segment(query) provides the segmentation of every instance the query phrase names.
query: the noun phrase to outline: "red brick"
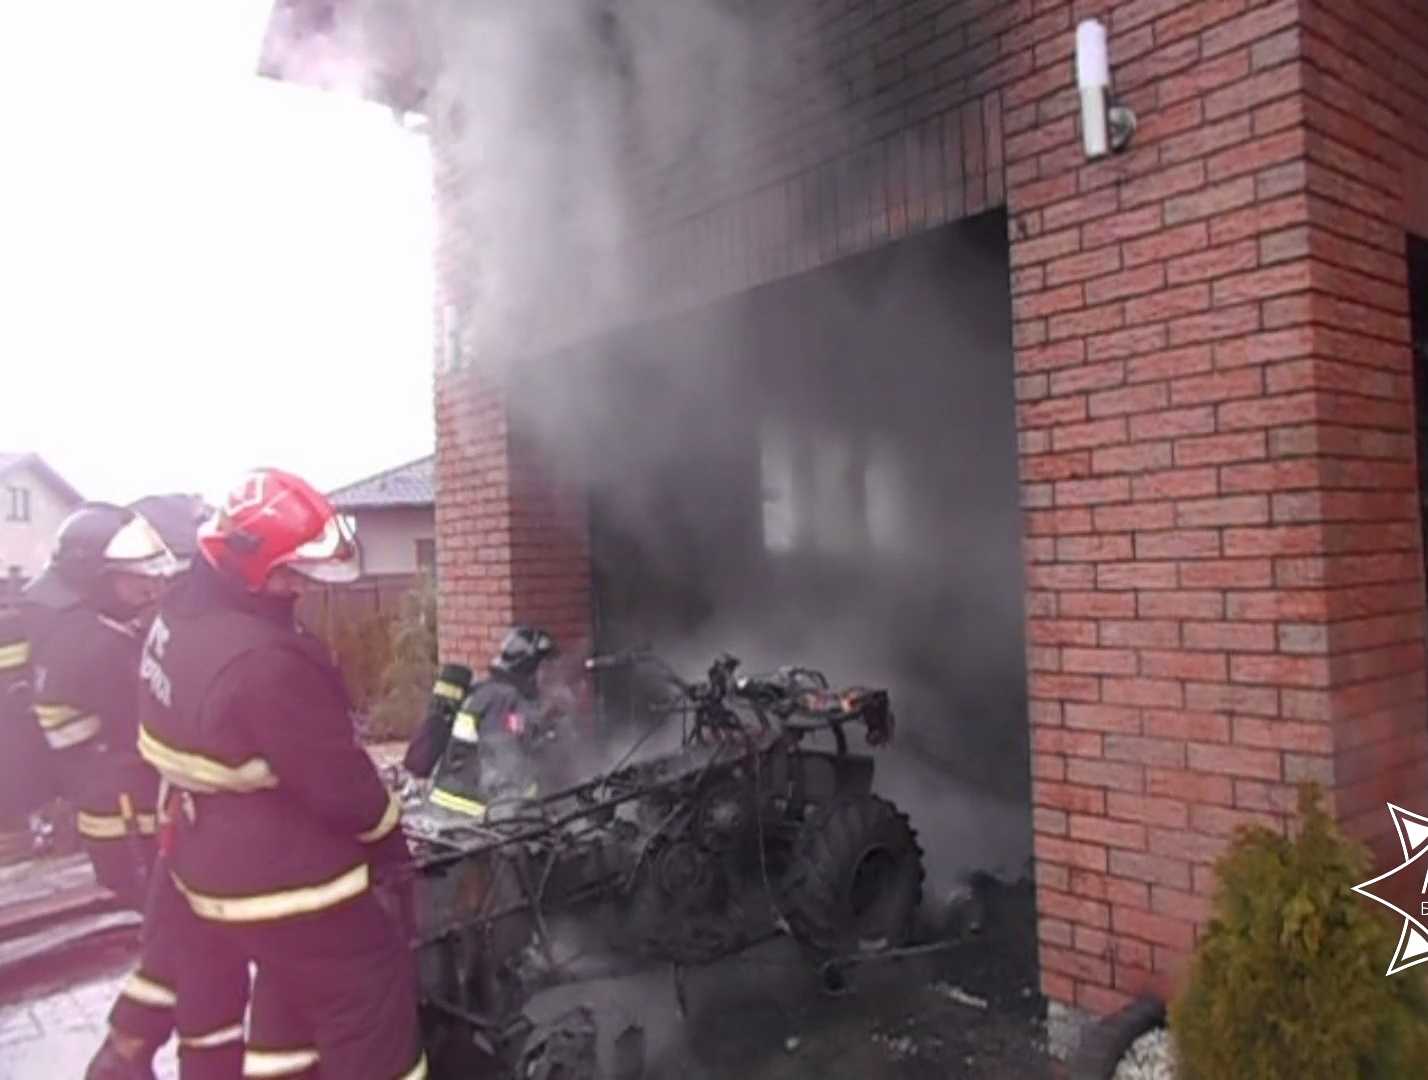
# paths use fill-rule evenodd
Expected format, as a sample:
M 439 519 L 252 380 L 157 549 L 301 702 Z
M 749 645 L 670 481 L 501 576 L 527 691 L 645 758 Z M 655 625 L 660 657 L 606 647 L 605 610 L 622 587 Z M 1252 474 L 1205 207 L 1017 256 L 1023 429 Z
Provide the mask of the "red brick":
M 1198 925 L 1207 923 L 1211 916 L 1212 905 L 1210 899 L 1190 891 L 1184 891 L 1160 885 L 1151 885 L 1151 907 L 1154 914 Z
M 1275 687 L 1213 684 L 1191 684 L 1186 687 L 1186 703 L 1188 707 L 1203 711 L 1227 711 L 1264 716 L 1277 716 L 1279 712 L 1279 695 Z
M 1212 773 L 1151 768 L 1146 772 L 1145 794 L 1178 800 L 1190 804 L 1233 805 L 1234 791 L 1231 778 L 1218 772 Z
M 1168 680 L 1121 678 L 1105 678 L 1101 686 L 1102 700 L 1112 704 L 1151 707 L 1181 707 L 1184 703 L 1184 689 L 1180 683 Z
M 1162 768 L 1183 768 L 1185 757 L 1183 744 L 1177 740 L 1125 735 L 1106 735 L 1103 741 L 1105 758 L 1109 761 L 1121 761 Z M 1148 670 L 1147 674 L 1162 674 Z
M 1103 590 L 1135 590 L 1174 589 L 1179 579 L 1175 562 L 1149 562 L 1137 560 L 1114 564 L 1103 564 L 1097 567 L 1095 580 L 1097 588 Z
M 1249 431 L 1199 437 L 1187 437 L 1175 440 L 1173 449 L 1175 463 L 1179 468 L 1251 461 L 1267 457 L 1267 437 L 1265 432 Z
M 1189 711 L 1166 711 L 1148 710 L 1143 719 L 1143 725 L 1147 733 L 1161 738 L 1205 742 L 1229 742 L 1230 723 L 1226 717 L 1212 713 L 1200 713 Z
M 1276 636 L 1272 626 L 1252 623 L 1207 621 L 1203 622 L 1187 622 L 1182 629 L 1186 648 L 1253 652 L 1273 651 L 1276 647 Z
M 1231 678 L 1234 682 L 1299 687 L 1324 687 L 1330 684 L 1331 665 L 1326 657 L 1303 657 L 1279 655 L 1247 655 L 1234 657 L 1231 662 Z
M 1161 231 L 1136 239 L 1126 241 L 1119 250 L 1122 262 L 1128 269 L 1150 263 L 1162 262 L 1205 250 L 1209 243 L 1209 228 L 1205 222 L 1199 221 Z
M 1220 532 L 1212 529 L 1199 530 L 1180 530 L 1137 533 L 1135 537 L 1135 552 L 1138 559 L 1177 559 L 1216 558 L 1221 554 Z M 1178 583 L 1178 576 L 1172 584 Z
M 1171 502 L 1143 503 L 1117 506 L 1102 506 L 1094 509 L 1093 524 L 1098 531 L 1111 532 L 1163 529 L 1172 528 L 1174 521 L 1174 506 Z
M 1177 506 L 1177 524 L 1184 528 L 1193 529 L 1223 526 L 1250 526 L 1267 524 L 1270 516 L 1269 497 L 1261 495 L 1245 495 L 1181 501 Z
M 1104 929 L 1110 926 L 1110 907 L 1103 902 L 1039 887 L 1037 893 L 1038 911 L 1054 919 L 1064 920 L 1073 925 Z
M 1188 680 L 1199 682 L 1222 682 L 1228 680 L 1229 670 L 1228 658 L 1222 654 L 1199 651 L 1146 651 L 1141 654 L 1141 672 L 1149 677 Z M 1159 761 L 1154 764 L 1166 765 L 1174 762 Z
M 1137 599 L 1137 610 L 1142 617 L 1153 618 L 1217 619 L 1225 617 L 1226 599 L 1222 592 L 1207 590 L 1179 590 L 1172 592 L 1142 594 Z
M 1092 470 L 1099 475 L 1142 472 L 1169 468 L 1173 462 L 1171 442 L 1157 442 L 1098 448 L 1093 452 L 1091 462 Z
M 1033 784 L 1033 803 L 1038 806 L 1085 814 L 1105 814 L 1107 794 L 1103 789 L 1045 781 L 1038 781 Z
M 1214 365 L 1212 346 L 1207 345 L 1193 345 L 1172 349 L 1161 349 L 1151 355 L 1136 357 L 1127 362 L 1127 379 L 1133 383 L 1173 380 L 1211 371 Z
M 1173 830 L 1154 827 L 1147 828 L 1150 853 L 1166 857 L 1183 858 L 1193 863 L 1213 864 L 1220 858 L 1226 845 L 1222 838 L 1210 836 L 1194 831 L 1193 826 L 1191 830 Z
M 1103 704 L 1067 704 L 1065 708 L 1066 727 L 1098 732 L 1138 733 L 1141 729 L 1140 715 L 1137 709 Z
M 1113 818 L 1174 829 L 1187 828 L 1189 821 L 1189 804 L 1180 800 L 1121 792 L 1108 792 L 1103 812 Z
M 1192 806 L 1190 812 L 1192 829 L 1209 836 L 1231 838 L 1241 827 L 1256 826 L 1278 829 L 1282 823 L 1275 815 L 1257 811 L 1216 806 Z
M 1066 762 L 1066 776 L 1069 783 L 1130 792 L 1138 792 L 1144 789 L 1144 771 L 1138 764 L 1092 760 L 1072 759 Z
M 1107 850 L 1104 846 L 1082 843 L 1038 833 L 1034 838 L 1035 857 L 1054 863 L 1096 871 L 1104 872 L 1108 866 Z
M 1168 320 L 1205 311 L 1211 306 L 1211 288 L 1208 284 L 1196 283 L 1167 289 L 1151 295 L 1132 299 L 1125 303 L 1125 322 L 1130 325 Z
M 1136 500 L 1187 499 L 1217 494 L 1219 487 L 1219 476 L 1214 469 L 1176 469 L 1134 477 L 1131 483 L 1131 490 Z
M 1145 850 L 1147 841 L 1145 826 L 1137 823 L 1114 821 L 1102 815 L 1072 815 L 1067 818 L 1072 839 L 1105 845 L 1108 849 Z
M 1167 917 L 1125 908 L 1118 908 L 1113 912 L 1112 923 L 1115 931 L 1129 936 L 1179 949 L 1191 950 L 1194 946 L 1194 928 L 1192 923 L 1184 919 Z
M 1266 780 L 1279 780 L 1282 775 L 1282 763 L 1280 755 L 1276 752 L 1250 748 L 1217 744 L 1191 743 L 1187 745 L 1187 763 L 1193 772 L 1212 773 L 1224 778 L 1237 777 Z M 1229 803 L 1232 797 L 1219 801 Z
M 1119 877 L 1138 883 L 1167 885 L 1175 888 L 1188 889 L 1191 883 L 1190 864 L 1189 860 L 1152 854 L 1117 849 L 1109 851 L 1108 864 L 1109 872 Z

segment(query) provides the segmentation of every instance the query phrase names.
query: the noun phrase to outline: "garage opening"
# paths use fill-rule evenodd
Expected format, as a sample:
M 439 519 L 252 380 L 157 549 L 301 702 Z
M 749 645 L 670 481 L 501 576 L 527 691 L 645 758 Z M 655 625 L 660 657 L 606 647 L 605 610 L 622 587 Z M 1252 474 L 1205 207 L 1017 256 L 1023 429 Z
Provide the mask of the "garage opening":
M 797 663 L 825 670 L 832 681 L 889 688 L 898 726 L 893 748 L 878 754 L 875 788 L 908 811 L 926 852 L 928 895 L 946 894 L 980 872 L 1006 882 L 1029 882 L 1032 831 L 1020 522 L 1006 217 L 998 211 L 786 281 L 523 368 L 517 407 L 541 454 L 588 493 L 597 652 L 650 646 L 696 677 L 720 651 L 734 654 L 749 673 Z M 599 686 L 606 717 L 626 715 L 629 688 L 612 676 Z M 1027 887 L 1017 932 L 1034 956 L 1034 910 Z

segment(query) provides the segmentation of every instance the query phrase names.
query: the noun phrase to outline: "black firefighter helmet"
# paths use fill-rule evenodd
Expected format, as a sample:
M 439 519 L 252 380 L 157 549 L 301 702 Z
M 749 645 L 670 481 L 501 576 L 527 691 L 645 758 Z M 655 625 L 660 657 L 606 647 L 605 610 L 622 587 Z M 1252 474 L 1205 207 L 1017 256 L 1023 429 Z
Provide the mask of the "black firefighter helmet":
M 47 561 L 39 576 L 25 590 L 26 599 L 49 608 L 67 608 L 83 601 L 103 607 L 112 600 L 112 585 L 108 576 L 116 572 L 154 578 L 169 577 L 179 564 L 154 527 L 142 516 L 130 509 L 107 503 L 95 502 L 82 504 L 62 522 Z
M 555 640 L 548 632 L 535 627 L 523 626 L 510 631 L 502 643 L 499 653 L 492 661 L 490 667 L 492 671 L 517 679 L 530 679 L 544 661 L 555 659 L 560 655 Z
M 153 526 L 176 559 L 186 567 L 198 553 L 197 532 L 199 526 L 213 511 L 198 495 L 176 494 L 146 496 L 128 505 L 128 509 L 142 516 Z

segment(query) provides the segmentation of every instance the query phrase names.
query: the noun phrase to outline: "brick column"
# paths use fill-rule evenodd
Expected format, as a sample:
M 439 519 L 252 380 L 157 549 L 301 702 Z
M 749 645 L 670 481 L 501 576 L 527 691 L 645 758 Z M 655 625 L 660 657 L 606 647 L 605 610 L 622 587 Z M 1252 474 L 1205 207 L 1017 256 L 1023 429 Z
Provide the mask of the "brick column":
M 471 355 L 463 323 L 481 317 L 471 271 L 479 255 L 460 223 L 461 175 L 443 148 L 440 123 L 433 124 L 434 203 L 437 216 L 435 403 L 436 435 L 436 523 L 440 650 L 444 660 L 461 661 L 483 670 L 507 629 L 528 622 L 549 629 L 572 655 L 588 648 L 591 635 L 590 578 L 583 504 L 566 497 L 540 466 L 540 455 L 524 444 L 510 414 L 501 383 L 500 358 Z
M 1300 779 L 1329 784 L 1346 819 L 1365 829 L 1387 828 L 1386 796 L 1424 808 L 1423 590 L 1415 502 L 1402 233 L 1393 227 L 1394 150 L 1411 135 L 1381 94 L 1409 57 L 1392 43 L 1410 21 L 1402 8 L 1372 2 L 1364 33 L 1333 22 L 1329 3 L 1128 1 L 1021 4 L 1003 109 L 1012 248 L 1017 387 L 1028 566 L 1036 844 L 1043 988 L 1053 1000 L 1104 1012 L 1145 986 L 1167 991 L 1184 968 L 1214 889 L 1210 865 L 1241 822 L 1284 823 Z M 1142 122 L 1129 153 L 1089 164 L 1080 150 L 1072 52 L 1076 17 L 1106 17 L 1116 89 Z

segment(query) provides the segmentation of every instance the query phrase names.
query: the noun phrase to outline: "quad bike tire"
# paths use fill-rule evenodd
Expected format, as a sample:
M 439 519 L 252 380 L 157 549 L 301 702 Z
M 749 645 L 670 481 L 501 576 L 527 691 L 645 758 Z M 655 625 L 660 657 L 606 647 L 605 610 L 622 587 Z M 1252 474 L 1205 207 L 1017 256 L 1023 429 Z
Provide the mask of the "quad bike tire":
M 818 958 L 824 960 L 899 947 L 909 942 L 921 904 L 924 875 L 923 853 L 907 815 L 889 801 L 873 794 L 838 799 L 805 822 L 797 838 L 783 894 L 783 913 L 796 940 Z

